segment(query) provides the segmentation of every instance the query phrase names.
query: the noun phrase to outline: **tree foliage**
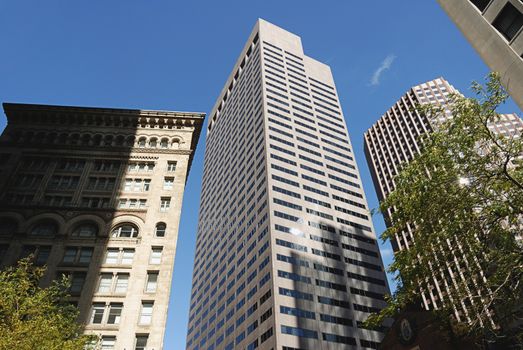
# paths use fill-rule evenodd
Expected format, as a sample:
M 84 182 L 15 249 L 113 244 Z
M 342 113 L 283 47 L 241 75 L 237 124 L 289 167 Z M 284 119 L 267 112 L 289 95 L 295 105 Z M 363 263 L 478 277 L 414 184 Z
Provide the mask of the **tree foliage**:
M 390 298 L 388 307 L 368 320 L 368 324 L 380 324 L 385 317 L 392 316 L 408 305 L 419 301 L 420 290 L 427 291 L 437 278 L 439 284 L 447 284 L 450 290 L 444 297 L 437 313 L 445 319 L 453 321 L 454 330 L 483 344 L 503 341 L 515 348 L 522 348 L 523 266 L 523 247 L 521 238 L 523 230 L 523 137 L 509 137 L 493 131 L 489 126 L 500 118 L 495 109 L 508 98 L 496 74 L 490 74 L 485 86 L 474 83 L 472 87 L 477 98 L 466 98 L 460 95 L 451 96 L 451 110 L 453 118 L 441 124 L 420 140 L 423 146 L 420 154 L 402 168 L 395 180 L 396 189 L 381 203 L 380 211 L 390 214 L 391 226 L 382 235 L 382 239 L 393 239 L 411 225 L 413 238 L 408 249 L 397 252 L 390 270 L 396 277 L 398 289 Z M 443 111 L 432 108 L 421 108 L 420 112 L 428 114 L 431 120 Z M 459 324 L 455 315 L 461 309 L 466 309 Z
M 81 326 L 77 323 L 78 309 L 67 301 L 67 291 L 68 283 L 66 279 L 55 282 L 47 288 L 40 288 L 39 283 L 45 272 L 45 267 L 33 267 L 31 257 L 19 261 L 17 266 L 8 268 L 0 272 L 0 350 L 82 350 L 92 339 L 82 334 Z

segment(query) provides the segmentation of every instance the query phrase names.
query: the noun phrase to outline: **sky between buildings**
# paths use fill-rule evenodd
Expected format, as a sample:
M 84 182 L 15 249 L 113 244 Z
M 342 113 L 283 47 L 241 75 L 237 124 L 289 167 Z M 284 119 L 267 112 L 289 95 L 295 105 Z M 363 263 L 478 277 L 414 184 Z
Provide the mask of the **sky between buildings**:
M 0 0 L 0 102 L 14 102 L 81 106 L 209 112 L 212 107 L 257 19 L 262 18 L 302 37 L 305 54 L 331 66 L 370 207 L 375 209 L 378 204 L 363 152 L 363 133 L 403 94 L 412 86 L 442 76 L 463 93 L 470 96 L 470 84 L 472 80 L 481 81 L 488 73 L 488 69 L 434 0 L 427 1 L 411 0 L 394 1 L 292 0 L 243 1 L 107 0 L 74 1 L 62 0 Z M 188 315 L 205 140 L 203 131 L 190 174 L 184 200 L 165 343 L 165 349 L 184 349 Z M 390 263 L 392 255 L 390 244 L 386 243 L 380 246 L 386 264 Z M 374 216 L 374 223 L 378 235 L 385 229 L 381 216 Z M 510 100 L 500 111 L 522 113 Z M 0 115 L 0 131 L 5 127 L 5 115 Z

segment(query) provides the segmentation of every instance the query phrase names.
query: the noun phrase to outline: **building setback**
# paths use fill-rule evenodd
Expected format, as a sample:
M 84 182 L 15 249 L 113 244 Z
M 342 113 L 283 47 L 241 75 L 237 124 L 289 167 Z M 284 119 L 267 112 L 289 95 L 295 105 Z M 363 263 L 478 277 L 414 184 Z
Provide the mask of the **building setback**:
M 436 129 L 439 124 L 452 118 L 448 99 L 450 94 L 459 94 L 459 92 L 443 78 L 439 78 L 413 87 L 394 104 L 364 135 L 364 145 L 365 153 L 378 197 L 382 202 L 395 188 L 394 176 L 398 175 L 401 165 L 410 161 L 420 152 L 421 145 L 419 137 Z M 423 306 L 427 309 L 436 309 L 440 308 L 447 289 L 447 276 L 454 278 L 468 278 L 463 274 L 453 273 L 450 267 L 446 269 L 439 269 L 431 276 L 427 276 L 427 285 L 422 294 Z M 523 132 L 523 121 L 515 114 L 502 114 L 497 121 L 488 126 L 492 131 L 508 136 Z M 412 227 L 408 227 L 392 240 L 393 251 L 408 249 L 413 239 Z M 442 113 L 436 118 L 430 119 L 424 114 L 417 111 L 415 106 L 428 104 L 442 108 Z M 465 305 L 455 305 L 455 315 L 459 321 L 470 321 Z M 390 213 L 385 213 L 385 220 L 387 227 L 391 226 Z
M 258 20 L 212 111 L 208 122 L 204 170 L 187 341 L 187 349 L 328 349 L 376 348 L 383 336 L 381 332 L 364 329 L 361 323 L 371 313 L 385 307 L 384 296 L 389 290 L 367 204 L 332 75 L 329 67 L 304 55 L 300 38 L 263 20 Z
M 523 7 L 522 0 L 438 0 L 439 3 L 492 71 L 500 72 L 501 81 L 516 103 L 523 109 Z
M 43 283 L 47 284 L 65 274 L 71 278 L 71 299 L 80 308 L 80 321 L 85 324 L 85 333 L 100 335 L 102 349 L 162 349 L 183 193 L 187 176 L 205 114 L 195 113 L 35 105 L 4 103 L 8 124 L 0 139 L 0 264 L 5 267 L 32 253 L 38 265 L 46 264 L 48 268 Z

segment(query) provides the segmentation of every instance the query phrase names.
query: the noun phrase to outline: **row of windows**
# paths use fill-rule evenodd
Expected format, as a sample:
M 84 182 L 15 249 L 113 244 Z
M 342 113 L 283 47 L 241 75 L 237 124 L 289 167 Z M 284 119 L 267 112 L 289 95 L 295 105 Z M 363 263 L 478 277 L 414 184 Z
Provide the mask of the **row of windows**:
M 117 339 L 116 336 L 102 335 L 99 341 L 100 350 L 113 350 L 117 349 L 116 346 Z M 140 333 L 135 335 L 134 345 L 133 350 L 148 350 L 149 335 Z M 97 348 L 97 341 L 93 341 L 93 343 L 87 346 L 85 350 L 89 350 Z M 115 312 L 117 312 L 115 308 Z M 116 304 L 115 307 L 116 309 Z
M 59 230 L 59 224 L 50 219 L 45 219 L 36 223 L 33 227 L 29 229 L 28 234 L 35 237 L 52 237 L 58 234 Z M 99 233 L 99 229 L 98 224 L 87 222 L 78 225 L 72 229 L 71 234 L 72 237 L 83 238 L 91 238 L 96 237 Z M 138 229 L 135 225 L 125 223 L 117 226 L 111 230 L 111 237 L 128 238 L 134 238 L 138 237 Z M 0 219 L 0 236 L 8 236 L 12 235 L 18 231 L 18 222 L 14 219 L 5 217 Z M 156 237 L 164 237 L 167 231 L 167 227 L 165 223 L 161 222 L 156 224 L 154 233 Z
M 91 309 L 90 324 L 97 325 L 97 324 L 116 325 L 120 323 L 122 311 L 124 307 L 124 303 L 93 303 Z M 151 324 L 153 315 L 154 303 L 153 301 L 142 301 L 142 302 L 138 319 L 138 324 L 142 326 L 146 326 Z

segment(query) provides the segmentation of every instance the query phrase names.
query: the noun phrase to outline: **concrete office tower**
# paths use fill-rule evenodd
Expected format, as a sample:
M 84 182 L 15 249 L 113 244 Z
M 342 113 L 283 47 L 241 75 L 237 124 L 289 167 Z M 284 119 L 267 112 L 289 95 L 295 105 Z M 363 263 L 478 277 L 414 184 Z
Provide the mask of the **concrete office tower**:
M 389 291 L 367 204 L 331 72 L 329 67 L 304 55 L 300 37 L 259 19 L 212 111 L 207 130 L 207 139 L 187 345 L 187 349 L 328 349 L 375 348 L 382 338 L 383 333 L 364 329 L 361 324 L 370 313 L 384 307 L 383 295 Z
M 516 103 L 523 109 L 523 2 L 519 0 L 437 0 L 491 70 L 501 73 L 502 82 Z
M 188 172 L 204 118 L 204 114 L 196 113 L 14 104 L 4 104 L 8 124 L 0 139 L 0 263 L 4 266 L 12 264 L 21 257 L 34 253 L 36 263 L 49 266 L 43 283 L 66 274 L 70 276 L 72 300 L 81 308 L 80 321 L 86 324 L 85 333 L 101 335 L 102 349 L 133 350 L 162 349 L 183 193 Z
M 419 154 L 421 145 L 419 141 L 419 136 L 432 131 L 439 126 L 437 125 L 453 117 L 448 107 L 448 96 L 452 93 L 460 93 L 442 77 L 414 87 L 403 96 L 365 133 L 364 140 L 366 157 L 380 202 L 387 197 L 395 188 L 394 178 L 399 172 L 400 165 L 413 159 L 415 155 Z M 455 278 L 467 278 L 461 274 L 455 274 L 450 271 L 441 270 L 429 277 L 431 283 L 422 294 L 423 304 L 426 309 L 436 309 L 440 307 L 447 287 L 445 277 L 448 273 Z M 491 124 L 490 128 L 495 131 L 506 135 L 511 134 L 517 134 L 523 132 L 523 121 L 515 114 L 500 115 L 499 121 Z M 412 241 L 412 227 L 408 227 L 392 241 L 394 251 L 407 249 Z M 417 104 L 431 104 L 443 108 L 443 114 L 436 119 L 430 119 L 414 110 Z M 466 308 L 462 305 L 457 305 L 455 314 L 458 319 L 464 321 L 468 319 Z M 385 217 L 387 226 L 390 226 L 390 212 Z

